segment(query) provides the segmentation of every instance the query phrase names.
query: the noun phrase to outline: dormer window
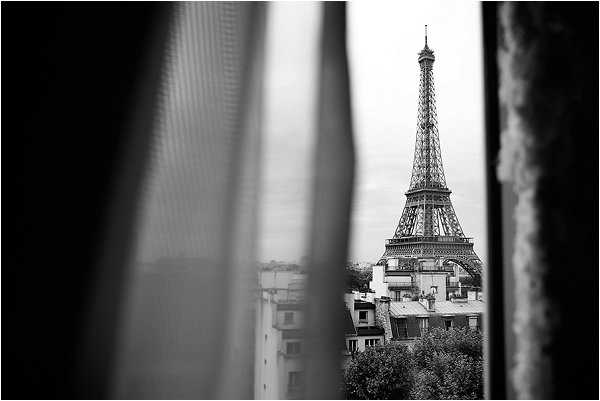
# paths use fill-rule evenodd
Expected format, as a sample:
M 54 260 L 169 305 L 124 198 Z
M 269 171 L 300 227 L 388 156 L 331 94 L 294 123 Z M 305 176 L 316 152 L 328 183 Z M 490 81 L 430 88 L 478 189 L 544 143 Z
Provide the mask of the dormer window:
M 367 323 L 368 321 L 368 311 L 359 311 L 359 322 L 362 323 Z

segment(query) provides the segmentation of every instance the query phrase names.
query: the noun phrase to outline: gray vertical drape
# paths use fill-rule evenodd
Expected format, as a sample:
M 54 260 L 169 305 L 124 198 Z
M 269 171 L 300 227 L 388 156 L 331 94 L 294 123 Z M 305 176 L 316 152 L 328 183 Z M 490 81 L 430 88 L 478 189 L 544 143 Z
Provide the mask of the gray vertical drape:
M 318 88 L 318 134 L 315 153 L 311 230 L 309 234 L 309 266 L 307 308 L 307 326 L 306 397 L 310 399 L 341 399 L 341 351 L 344 347 L 343 326 L 343 297 L 345 281 L 345 266 L 347 255 L 354 177 L 354 155 L 350 101 L 350 92 L 346 50 L 346 12 L 344 3 L 324 3 L 323 8 L 323 17 Z

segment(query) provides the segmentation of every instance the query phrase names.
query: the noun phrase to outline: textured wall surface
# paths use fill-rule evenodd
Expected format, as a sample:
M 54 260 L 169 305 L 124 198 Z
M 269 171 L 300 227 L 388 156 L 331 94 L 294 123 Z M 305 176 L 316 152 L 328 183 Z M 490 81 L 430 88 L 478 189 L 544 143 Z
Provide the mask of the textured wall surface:
M 389 314 L 390 300 L 383 300 L 376 298 L 375 301 L 376 308 L 375 315 L 375 321 L 376 325 L 384 328 L 384 339 L 386 343 L 390 341 L 392 337 L 392 332 L 390 319 Z
M 516 345 L 511 376 L 517 398 L 569 398 L 586 397 L 589 391 L 597 391 L 598 324 L 582 328 L 585 313 L 598 315 L 598 225 L 598 5 L 594 3 L 568 5 L 557 3 L 505 3 L 500 8 L 501 32 L 498 58 L 500 74 L 500 96 L 502 120 L 502 139 L 498 176 L 501 181 L 511 184 L 517 198 L 514 214 L 515 234 L 512 263 L 514 274 L 513 290 L 515 301 L 513 324 Z

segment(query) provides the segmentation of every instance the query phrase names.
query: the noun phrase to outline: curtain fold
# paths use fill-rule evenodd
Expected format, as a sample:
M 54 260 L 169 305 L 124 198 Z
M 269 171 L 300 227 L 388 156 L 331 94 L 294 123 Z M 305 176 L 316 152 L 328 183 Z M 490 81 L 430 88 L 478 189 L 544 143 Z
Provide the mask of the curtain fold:
M 159 123 L 155 136 L 152 160 L 143 194 L 142 215 L 124 316 L 119 360 L 115 380 L 114 397 L 122 398 L 251 398 L 253 390 L 253 340 L 254 318 L 251 299 L 256 295 L 255 238 L 259 162 L 264 16 L 264 3 L 215 3 L 177 3 L 173 32 L 168 51 L 169 60 L 163 83 L 161 104 L 157 110 Z
M 256 361 L 262 362 L 263 356 L 255 354 L 256 301 L 258 296 L 256 248 L 260 179 L 266 6 L 261 3 L 183 3 L 178 5 L 168 55 L 169 61 L 164 83 L 152 162 L 144 193 L 143 216 L 130 285 L 114 395 L 120 398 L 252 398 Z M 308 231 L 303 233 L 309 241 L 306 323 L 306 372 L 289 373 L 279 366 L 280 388 L 289 388 L 288 380 L 306 377 L 305 396 L 312 398 L 339 398 L 341 386 L 341 353 L 343 342 L 343 289 L 354 172 L 354 158 L 345 34 L 345 5 L 324 3 L 318 61 L 316 143 L 313 149 L 311 218 Z
M 341 399 L 341 352 L 344 344 L 343 315 L 343 296 L 345 288 L 345 265 L 347 261 L 348 241 L 354 180 L 354 155 L 349 80 L 346 47 L 346 9 L 344 3 L 324 3 L 320 55 L 317 139 L 315 153 L 312 210 L 308 261 L 309 269 L 307 293 L 307 337 L 308 349 L 306 369 L 306 398 L 311 399 Z

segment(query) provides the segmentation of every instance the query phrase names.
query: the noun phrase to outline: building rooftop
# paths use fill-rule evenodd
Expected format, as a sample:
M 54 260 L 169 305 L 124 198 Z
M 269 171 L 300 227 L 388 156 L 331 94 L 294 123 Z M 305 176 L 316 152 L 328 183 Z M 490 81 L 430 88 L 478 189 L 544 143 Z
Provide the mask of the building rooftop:
M 390 304 L 390 315 L 393 317 L 397 317 L 411 315 L 427 315 L 429 314 L 424 306 L 420 302 L 416 301 L 408 301 L 404 302 L 398 301 L 391 301 Z
M 344 321 L 344 329 L 345 335 L 356 335 L 356 331 L 350 311 L 348 308 L 345 308 Z
M 409 302 L 394 301 L 390 302 L 390 315 L 393 317 L 402 317 L 411 315 L 413 316 L 420 315 L 424 316 L 436 314 L 466 314 L 483 313 L 485 310 L 485 305 L 483 301 L 475 300 L 462 301 L 464 302 L 440 301 L 435 302 L 435 311 L 429 312 L 419 301 L 407 301 Z
M 485 305 L 483 301 L 477 300 L 470 300 L 463 302 L 454 302 L 450 301 L 436 302 L 435 305 L 435 313 L 442 314 L 454 314 L 477 313 L 484 313 L 485 309 Z

